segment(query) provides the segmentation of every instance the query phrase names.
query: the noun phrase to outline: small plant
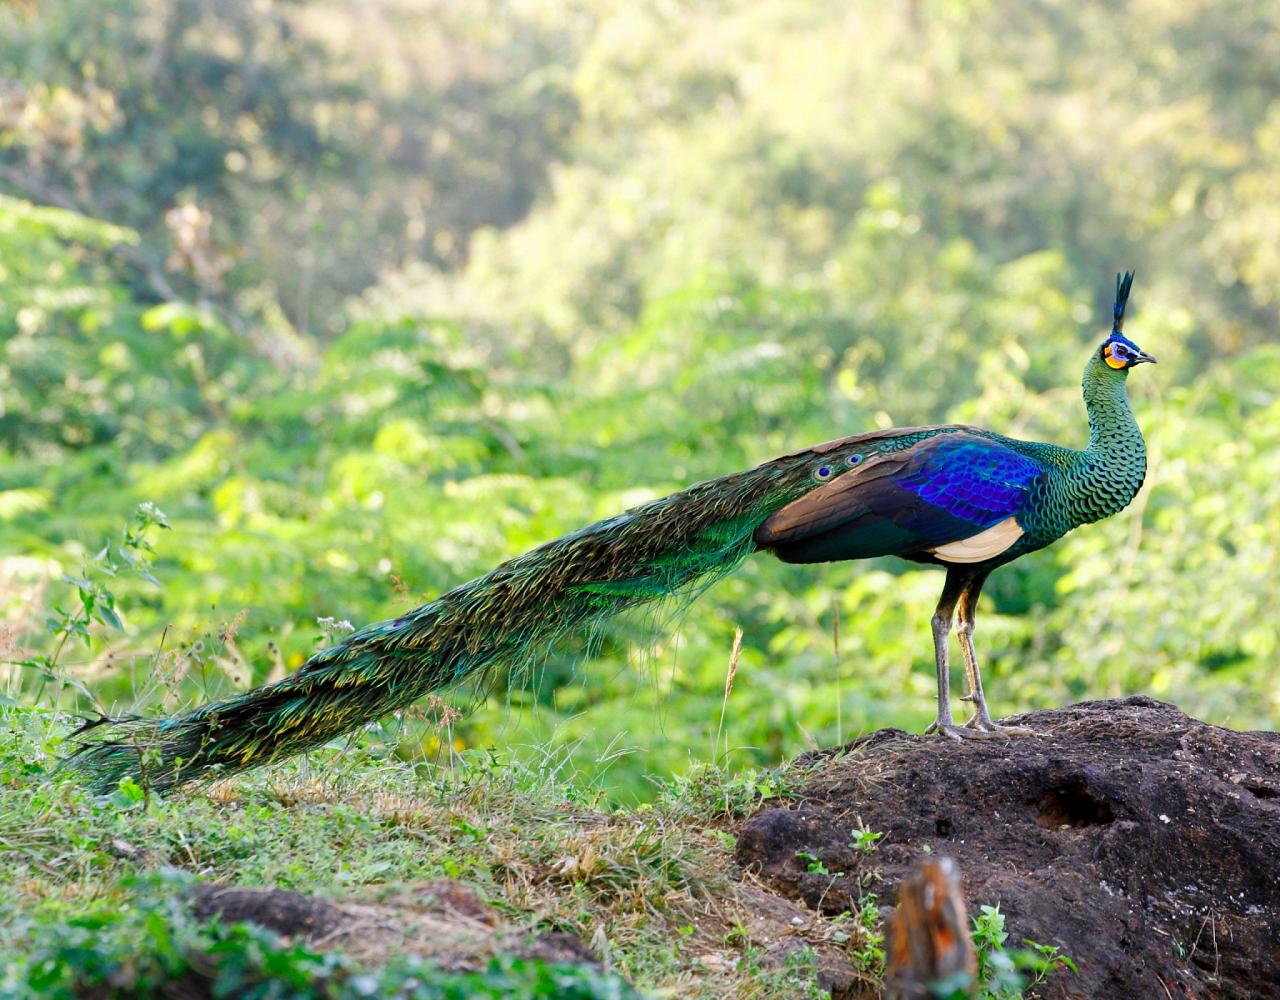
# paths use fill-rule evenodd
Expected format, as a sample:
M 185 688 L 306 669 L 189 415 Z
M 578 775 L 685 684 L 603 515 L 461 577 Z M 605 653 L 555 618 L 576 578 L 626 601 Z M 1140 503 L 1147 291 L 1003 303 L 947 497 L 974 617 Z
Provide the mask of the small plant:
M 978 964 L 977 978 L 983 998 L 1019 997 L 1025 981 L 1018 972 L 1012 956 L 1004 948 L 1009 933 L 1005 930 L 1005 918 L 998 905 L 981 905 L 979 914 L 973 918 L 972 936 L 977 954 Z
M 977 953 L 979 994 L 980 1000 L 1019 1000 L 1025 991 L 1043 983 L 1052 972 L 1063 969 L 1078 973 L 1077 965 L 1056 947 L 1024 939 L 1022 949 L 1005 949 L 1008 933 L 1005 929 L 1005 918 L 998 905 L 981 905 L 979 914 L 973 918 L 973 939 Z M 953 1000 L 960 1000 L 970 995 L 967 982 L 949 981 L 935 987 L 936 995 Z
M 324 647 L 336 644 L 346 635 L 355 631 L 355 626 L 347 619 L 337 619 L 331 616 L 323 616 L 316 619 L 317 624 L 322 631 L 321 635 L 316 637 L 315 643 L 319 647 Z
M 823 875 L 829 875 L 830 871 L 826 867 L 824 863 L 815 855 L 809 852 L 803 851 L 797 851 L 795 857 L 805 864 L 807 872 Z
M 725 935 L 725 943 L 735 947 L 745 948 L 750 944 L 751 936 L 749 928 L 739 917 L 733 923 Z
M 883 925 L 876 895 L 868 892 L 859 898 L 859 908 L 856 913 L 850 915 L 860 927 L 863 944 L 861 948 L 850 956 L 856 966 L 861 970 L 880 978 L 884 974 L 885 960 Z
M 882 832 L 875 832 L 864 827 L 859 819 L 859 826 L 854 828 L 851 833 L 852 839 L 849 846 L 854 850 L 865 853 L 870 853 L 877 850 L 879 841 L 886 835 Z
M 1077 975 L 1079 971 L 1075 962 L 1067 956 L 1056 946 L 1042 944 L 1025 938 L 1023 942 L 1026 947 L 1015 952 L 1015 961 L 1023 971 L 1032 975 L 1025 989 L 1034 988 L 1042 982 L 1054 971 L 1065 969 Z

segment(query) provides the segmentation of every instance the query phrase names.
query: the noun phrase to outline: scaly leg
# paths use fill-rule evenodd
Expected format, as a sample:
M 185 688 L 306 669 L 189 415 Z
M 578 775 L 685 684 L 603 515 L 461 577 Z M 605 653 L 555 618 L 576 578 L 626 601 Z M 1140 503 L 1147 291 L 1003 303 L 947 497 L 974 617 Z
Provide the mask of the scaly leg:
M 934 721 L 925 731 L 926 736 L 934 733 L 954 740 L 996 738 L 1003 734 L 972 727 L 958 726 L 954 723 L 950 702 L 949 659 L 948 642 L 956 604 L 969 585 L 971 577 L 962 570 L 949 568 L 941 597 L 932 620 L 937 681 L 937 715 Z
M 963 588 L 958 599 L 958 623 L 956 628 L 965 665 L 967 692 L 961 699 L 974 703 L 974 714 L 964 723 L 967 729 L 996 736 L 1010 736 L 1033 735 L 1033 731 L 1022 727 L 1000 725 L 992 720 L 985 701 L 980 672 L 972 639 L 976 624 L 976 609 L 978 597 L 988 574 L 971 578 Z

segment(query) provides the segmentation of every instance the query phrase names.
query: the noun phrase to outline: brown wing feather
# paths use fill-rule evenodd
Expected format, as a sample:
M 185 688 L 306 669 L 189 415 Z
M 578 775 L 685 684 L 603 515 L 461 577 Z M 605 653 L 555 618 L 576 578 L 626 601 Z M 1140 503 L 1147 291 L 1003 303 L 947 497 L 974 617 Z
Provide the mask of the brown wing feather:
M 860 513 L 874 509 L 876 486 L 903 470 L 910 462 L 910 454 L 893 454 L 871 460 L 862 467 L 821 486 L 772 515 L 757 531 L 755 537 L 757 544 L 768 546 L 813 535 L 821 531 L 852 519 Z

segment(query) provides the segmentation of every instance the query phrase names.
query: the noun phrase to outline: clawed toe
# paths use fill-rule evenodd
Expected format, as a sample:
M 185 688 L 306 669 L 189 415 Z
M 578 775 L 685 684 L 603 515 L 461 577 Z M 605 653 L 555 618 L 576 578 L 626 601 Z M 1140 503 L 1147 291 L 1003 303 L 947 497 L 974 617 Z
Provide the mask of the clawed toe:
M 936 735 L 953 741 L 972 740 L 1008 739 L 1036 735 L 1035 731 L 1024 727 L 998 724 L 985 714 L 976 714 L 962 725 L 957 725 L 948 720 L 935 719 L 924 731 L 924 735 Z
M 994 736 L 1013 737 L 1034 736 L 1036 731 L 1023 727 L 1002 725 L 993 721 L 987 714 L 976 714 L 965 723 L 965 728 L 975 731 L 986 733 Z
M 953 723 L 941 723 L 936 720 L 925 731 L 925 735 L 937 735 L 953 741 L 1003 739 L 1007 734 L 1003 731 L 998 731 L 999 727 L 993 730 L 960 726 Z
M 1017 726 L 1007 726 L 993 723 L 987 731 L 1008 737 L 1028 737 L 1037 735 L 1036 731 L 1029 728 Z

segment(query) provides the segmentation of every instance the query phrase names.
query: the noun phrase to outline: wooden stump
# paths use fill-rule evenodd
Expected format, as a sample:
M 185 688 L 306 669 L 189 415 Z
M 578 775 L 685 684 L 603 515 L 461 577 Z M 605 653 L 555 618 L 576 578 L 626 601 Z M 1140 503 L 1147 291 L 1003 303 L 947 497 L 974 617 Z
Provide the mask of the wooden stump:
M 960 880 L 959 866 L 951 859 L 943 857 L 922 859 L 914 872 L 900 887 L 897 907 L 890 919 L 887 932 L 886 999 L 891 1000 L 934 1000 L 933 984 L 946 980 L 951 986 L 966 973 L 968 978 L 967 995 L 971 995 L 977 967 Z

